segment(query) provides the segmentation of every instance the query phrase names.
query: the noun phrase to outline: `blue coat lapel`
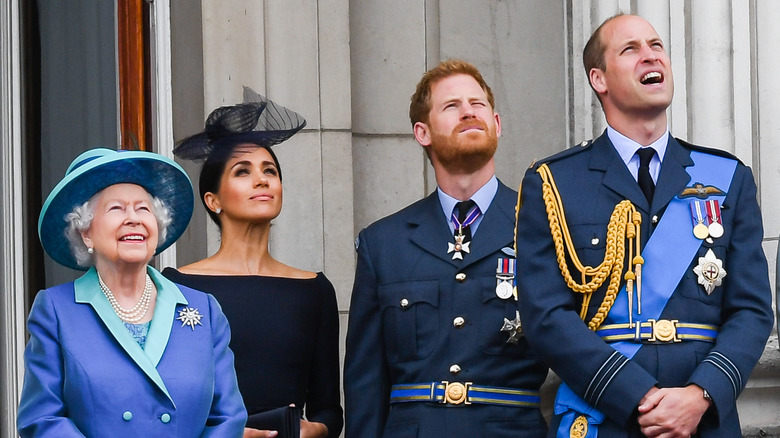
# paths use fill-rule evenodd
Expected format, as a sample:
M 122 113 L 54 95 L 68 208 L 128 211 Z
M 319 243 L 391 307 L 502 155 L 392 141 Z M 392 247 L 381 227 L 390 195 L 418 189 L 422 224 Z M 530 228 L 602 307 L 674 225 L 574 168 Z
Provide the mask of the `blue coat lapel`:
M 690 156 L 690 151 L 682 147 L 677 140 L 670 136 L 663 162 L 660 169 L 657 186 L 654 193 L 652 209 L 651 213 L 654 214 L 666 207 L 669 202 L 686 187 L 690 179 L 690 175 L 687 173 L 686 168 L 694 164 Z
M 503 247 L 513 247 L 515 215 L 514 207 L 517 201 L 517 195 L 503 184 L 499 183 L 498 190 L 474 236 L 470 254 L 465 257 L 466 265 L 480 260 L 494 253 Z
M 441 259 L 453 265 L 457 266 L 459 264 L 452 260 L 452 254 L 447 254 L 447 242 L 454 242 L 453 237 L 449 230 L 447 223 L 447 218 L 445 217 L 439 202 L 437 193 L 434 192 L 419 203 L 415 204 L 416 208 L 410 212 L 408 223 L 411 229 L 409 237 L 410 241 L 432 255 Z
M 145 350 L 141 348 L 116 314 L 100 288 L 94 266 L 84 275 L 74 282 L 75 302 L 90 304 L 106 327 L 122 348 L 130 357 L 175 405 L 161 377 L 156 368 L 160 361 L 167 345 L 177 304 L 187 304 L 187 301 L 176 286 L 152 268 L 148 267 L 148 272 L 157 287 L 157 297 L 154 314 L 147 339 Z
M 604 134 L 595 140 L 592 149 L 590 156 L 589 169 L 604 172 L 603 184 L 608 188 L 616 193 L 622 198 L 630 200 L 636 207 L 648 213 L 650 209 L 650 205 L 633 177 L 617 152 L 605 132 Z

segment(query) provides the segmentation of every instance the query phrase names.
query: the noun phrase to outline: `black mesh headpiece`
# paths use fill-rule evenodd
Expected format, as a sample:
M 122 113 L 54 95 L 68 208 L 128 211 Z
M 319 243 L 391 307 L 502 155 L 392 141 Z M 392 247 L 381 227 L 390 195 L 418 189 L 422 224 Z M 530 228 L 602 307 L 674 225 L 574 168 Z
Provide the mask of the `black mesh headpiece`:
M 244 91 L 244 102 L 236 105 L 220 107 L 211 112 L 206 121 L 204 131 L 183 140 L 174 148 L 173 152 L 178 158 L 193 160 L 208 158 L 215 147 L 228 146 L 233 146 L 240 143 L 252 143 L 262 147 L 269 147 L 287 140 L 306 125 L 306 120 L 299 114 L 275 103 L 245 86 Z

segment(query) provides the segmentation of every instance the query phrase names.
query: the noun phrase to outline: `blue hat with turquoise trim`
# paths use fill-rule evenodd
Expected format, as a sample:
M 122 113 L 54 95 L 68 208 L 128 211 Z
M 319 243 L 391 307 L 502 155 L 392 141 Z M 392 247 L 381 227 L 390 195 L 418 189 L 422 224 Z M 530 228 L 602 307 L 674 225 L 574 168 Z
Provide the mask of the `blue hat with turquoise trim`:
M 68 168 L 63 179 L 54 187 L 43 205 L 38 222 L 38 234 L 44 249 L 56 262 L 73 269 L 82 270 L 87 268 L 78 265 L 65 233 L 67 225 L 65 218 L 75 207 L 87 201 L 100 191 L 112 185 L 124 183 L 136 184 L 142 187 L 153 196 L 161 199 L 170 210 L 172 221 L 168 227 L 165 240 L 158 242 L 156 254 L 167 248 L 178 239 L 188 226 L 193 210 L 194 196 L 191 182 L 185 171 L 171 159 L 152 152 L 116 150 L 105 148 L 95 148 L 87 151 L 76 157 Z

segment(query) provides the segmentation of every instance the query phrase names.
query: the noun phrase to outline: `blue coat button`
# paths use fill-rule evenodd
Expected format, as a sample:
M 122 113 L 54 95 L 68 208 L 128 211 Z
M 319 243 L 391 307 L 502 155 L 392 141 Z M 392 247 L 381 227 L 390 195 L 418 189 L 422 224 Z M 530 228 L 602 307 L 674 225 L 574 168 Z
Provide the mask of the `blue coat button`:
M 171 417 L 169 414 L 165 413 L 166 414 L 162 414 L 162 415 L 160 418 L 163 423 L 169 423 L 171 419 Z
M 122 416 L 125 421 L 129 421 L 131 420 L 133 416 L 131 412 L 129 411 L 125 411 Z

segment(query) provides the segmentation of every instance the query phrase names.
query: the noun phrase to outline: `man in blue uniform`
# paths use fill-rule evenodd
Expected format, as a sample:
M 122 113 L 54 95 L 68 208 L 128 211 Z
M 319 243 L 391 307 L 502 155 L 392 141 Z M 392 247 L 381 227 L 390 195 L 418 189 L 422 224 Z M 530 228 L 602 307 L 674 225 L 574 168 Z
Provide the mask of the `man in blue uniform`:
M 538 391 L 547 373 L 547 368 L 528 354 L 527 342 L 522 339 L 514 287 L 513 228 L 517 193 L 499 182 L 494 175 L 494 155 L 501 129 L 491 90 L 473 65 L 460 61 L 446 61 L 424 74 L 411 101 L 410 116 L 416 140 L 423 146 L 434 168 L 438 187 L 433 194 L 362 230 L 356 242 L 358 258 L 348 326 L 345 372 L 346 437 L 539 437 L 545 435 L 546 425 L 540 413 Z
M 677 436 L 729 437 L 742 436 L 735 403 L 761 353 L 773 324 L 767 264 L 761 245 L 763 229 L 751 170 L 726 152 L 694 146 L 674 138 L 668 133 L 666 112 L 673 95 L 672 70 L 662 41 L 650 24 L 636 15 L 618 15 L 601 24 L 586 46 L 583 57 L 590 84 L 599 97 L 609 126 L 601 137 L 541 161 L 528 170 L 522 184 L 522 205 L 517 222 L 518 288 L 524 330 L 531 345 L 564 381 L 558 393 L 550 436 L 594 437 Z

